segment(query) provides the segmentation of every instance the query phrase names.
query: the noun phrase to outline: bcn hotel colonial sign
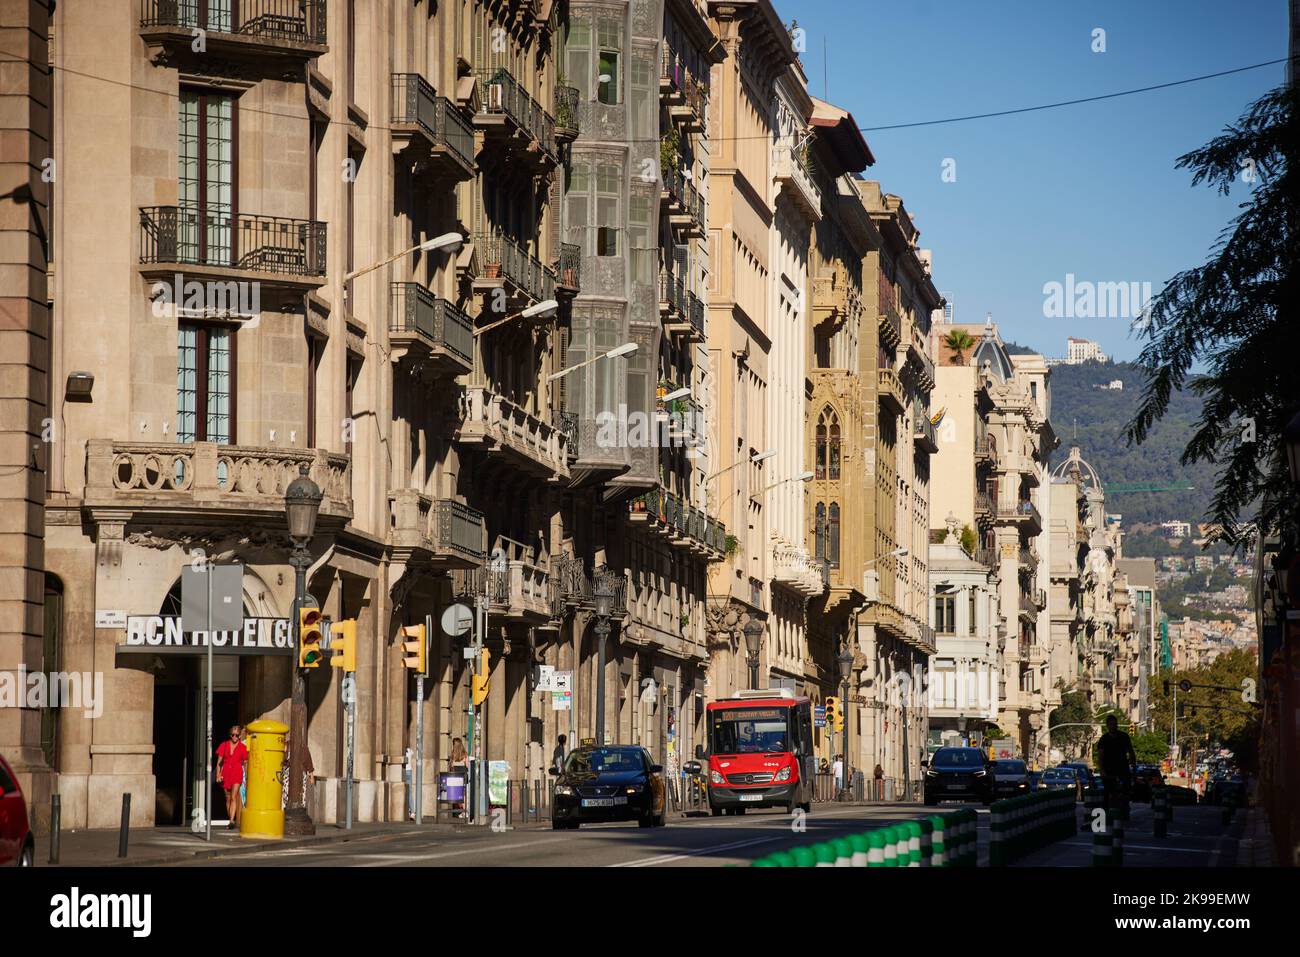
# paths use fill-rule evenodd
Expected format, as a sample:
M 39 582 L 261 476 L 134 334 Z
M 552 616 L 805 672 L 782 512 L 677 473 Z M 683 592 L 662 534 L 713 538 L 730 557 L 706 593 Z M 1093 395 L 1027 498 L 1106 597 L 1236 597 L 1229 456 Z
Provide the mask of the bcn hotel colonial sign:
M 165 654 L 206 655 L 209 633 L 204 631 L 182 631 L 182 620 L 179 616 L 133 615 L 127 617 L 124 635 L 115 648 L 117 655 L 143 654 L 160 655 Z M 244 618 L 242 630 L 210 632 L 213 654 L 223 655 L 293 655 L 293 643 L 290 619 L 285 618 Z

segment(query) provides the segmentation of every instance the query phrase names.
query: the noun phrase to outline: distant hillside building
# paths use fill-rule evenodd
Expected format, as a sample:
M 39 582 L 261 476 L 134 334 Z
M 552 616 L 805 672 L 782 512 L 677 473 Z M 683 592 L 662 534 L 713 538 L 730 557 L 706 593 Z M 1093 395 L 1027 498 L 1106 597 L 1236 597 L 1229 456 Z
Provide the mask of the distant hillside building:
M 1190 537 L 1191 531 L 1191 527 L 1190 522 L 1184 521 L 1167 521 L 1160 524 L 1162 532 L 1167 538 L 1178 539 Z
M 1049 364 L 1063 364 L 1074 365 L 1089 361 L 1104 362 L 1108 361 L 1108 356 L 1101 351 L 1099 343 L 1089 340 L 1073 337 L 1067 337 L 1067 356 L 1062 358 L 1050 360 Z

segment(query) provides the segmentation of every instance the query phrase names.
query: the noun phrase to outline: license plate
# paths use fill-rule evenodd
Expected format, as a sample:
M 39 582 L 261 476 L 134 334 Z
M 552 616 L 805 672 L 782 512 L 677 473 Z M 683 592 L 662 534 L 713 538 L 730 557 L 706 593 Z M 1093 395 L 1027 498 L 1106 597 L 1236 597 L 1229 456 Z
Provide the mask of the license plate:
M 739 794 L 739 800 L 744 801 L 763 801 L 764 795 L 760 794 Z
M 582 807 L 610 807 L 618 805 L 627 805 L 627 797 L 616 797 L 614 798 L 606 798 L 582 799 Z

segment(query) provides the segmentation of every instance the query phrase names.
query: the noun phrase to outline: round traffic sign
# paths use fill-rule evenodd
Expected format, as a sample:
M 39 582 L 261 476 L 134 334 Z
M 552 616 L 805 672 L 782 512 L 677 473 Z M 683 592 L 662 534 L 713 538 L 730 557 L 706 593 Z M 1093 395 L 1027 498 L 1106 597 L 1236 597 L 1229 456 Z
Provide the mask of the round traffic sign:
M 459 637 L 468 633 L 473 625 L 473 614 L 470 608 L 464 604 L 456 603 L 448 607 L 444 612 L 441 618 L 441 626 L 445 633 L 452 637 Z

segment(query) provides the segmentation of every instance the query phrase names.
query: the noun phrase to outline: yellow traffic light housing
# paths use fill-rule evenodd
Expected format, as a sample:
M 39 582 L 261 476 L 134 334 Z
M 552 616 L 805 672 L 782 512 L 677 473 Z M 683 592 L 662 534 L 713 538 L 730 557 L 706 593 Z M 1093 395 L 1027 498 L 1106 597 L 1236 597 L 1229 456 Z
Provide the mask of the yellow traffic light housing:
M 482 704 L 489 694 L 490 690 L 490 651 L 484 647 L 481 652 L 481 657 L 478 670 L 472 677 L 472 701 L 475 706 Z
M 426 630 L 424 624 L 402 626 L 401 630 L 404 667 L 419 673 L 427 673 L 427 649 Z
M 320 608 L 299 608 L 299 659 L 298 663 L 300 668 L 317 668 L 323 655 L 320 643 L 323 637 L 321 624 L 322 614 Z
M 357 620 L 343 620 L 332 623 L 330 647 L 331 656 L 330 663 L 332 667 L 342 668 L 345 673 L 354 673 L 357 669 L 357 648 L 356 644 L 357 626 Z
M 824 701 L 825 710 L 827 725 L 835 731 L 842 731 L 844 727 L 844 716 L 841 703 L 840 698 L 836 696 L 828 696 Z

